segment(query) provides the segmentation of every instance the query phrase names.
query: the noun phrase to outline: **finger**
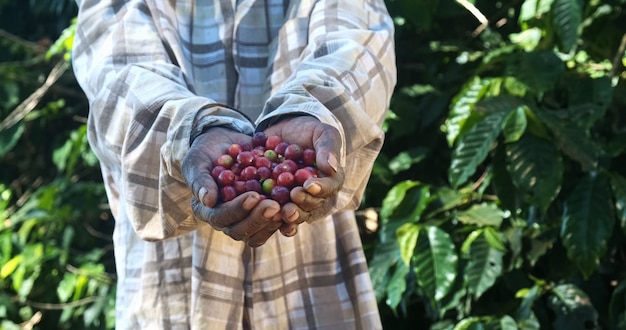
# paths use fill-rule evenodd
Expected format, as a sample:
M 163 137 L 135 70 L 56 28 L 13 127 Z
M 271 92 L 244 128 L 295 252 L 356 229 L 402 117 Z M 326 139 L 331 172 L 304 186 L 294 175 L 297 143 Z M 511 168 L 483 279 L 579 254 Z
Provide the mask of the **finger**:
M 248 246 L 253 247 L 258 247 L 266 243 L 269 238 L 281 227 L 283 221 L 273 221 L 268 224 L 262 229 L 250 237 L 247 242 Z
M 210 170 L 213 166 L 211 159 L 204 153 L 198 151 L 196 147 L 192 147 L 183 160 L 182 166 L 181 167 L 183 176 L 187 184 L 190 188 L 194 197 L 201 201 L 203 205 L 210 207 L 215 206 L 218 200 L 219 189 L 215 181 L 211 175 Z
M 280 212 L 281 218 L 284 221 L 290 223 L 303 222 L 301 221 L 300 220 L 300 215 L 305 212 L 299 208 L 295 203 L 288 203 L 284 205 L 283 205 Z
M 265 227 L 274 223 L 273 219 L 275 215 L 279 213 L 281 207 L 275 201 L 269 200 L 263 200 L 253 209 L 245 219 L 232 225 L 228 229 L 229 236 L 236 240 L 241 240 L 246 241 L 255 234 L 263 230 Z
M 342 188 L 344 181 L 345 176 L 343 170 L 339 169 L 334 175 L 330 176 L 314 178 L 310 178 L 305 181 L 303 187 L 306 192 L 314 196 L 319 197 L 328 197 L 336 194 Z
M 223 203 L 215 207 L 207 207 L 200 203 L 196 197 L 192 198 L 192 211 L 197 218 L 208 223 L 216 229 L 222 231 L 249 216 L 250 210 L 257 206 L 261 199 L 257 192 L 249 192 L 243 194 L 228 202 Z
M 301 209 L 305 211 L 310 211 L 314 209 L 318 208 L 323 204 L 326 199 L 321 197 L 317 197 L 305 190 L 301 187 L 297 187 L 292 189 L 290 193 L 290 197 L 293 203 L 297 205 Z M 319 186 L 316 187 L 319 188 Z
M 336 129 L 328 125 L 321 125 L 319 130 L 315 130 L 320 134 L 314 140 L 314 148 L 316 151 L 316 162 L 318 170 L 327 175 L 332 175 L 338 172 L 340 168 L 341 161 L 339 158 L 339 153 L 342 143 L 340 134 Z
M 280 227 L 280 231 L 283 236 L 288 237 L 292 237 L 296 235 L 299 224 L 291 223 L 283 223 Z

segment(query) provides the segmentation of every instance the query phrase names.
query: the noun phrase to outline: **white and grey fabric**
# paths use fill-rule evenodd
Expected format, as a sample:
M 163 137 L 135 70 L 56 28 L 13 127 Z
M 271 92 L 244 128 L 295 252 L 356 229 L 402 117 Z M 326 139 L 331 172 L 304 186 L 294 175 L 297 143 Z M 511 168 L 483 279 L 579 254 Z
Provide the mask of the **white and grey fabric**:
M 354 215 L 384 137 L 381 127 L 396 81 L 392 23 L 383 0 L 168 0 L 79 0 L 78 22 L 72 55 L 75 74 L 90 103 L 88 127 L 90 145 L 100 160 L 109 202 L 115 219 L 114 243 L 118 280 L 116 312 L 118 329 L 379 329 L 381 324 Z M 310 115 L 339 129 L 343 140 L 341 159 L 347 176 L 333 216 L 301 225 L 295 237 L 272 236 L 264 246 L 252 249 L 195 218 L 190 208 L 191 193 L 182 176 L 181 163 L 194 137 L 207 127 L 224 126 L 249 134 L 264 129 L 274 117 L 300 113 Z

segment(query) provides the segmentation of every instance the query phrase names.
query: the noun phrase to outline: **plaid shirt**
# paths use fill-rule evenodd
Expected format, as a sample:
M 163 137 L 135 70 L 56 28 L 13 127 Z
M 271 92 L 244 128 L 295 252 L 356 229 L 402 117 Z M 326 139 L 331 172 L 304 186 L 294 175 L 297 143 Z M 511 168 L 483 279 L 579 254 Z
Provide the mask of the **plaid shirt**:
M 392 22 L 382 0 L 169 0 L 80 0 L 73 58 L 75 74 L 90 102 L 89 142 L 100 160 L 108 196 L 116 222 L 114 238 L 118 279 L 117 304 L 117 328 L 122 329 L 373 329 L 382 328 L 353 211 L 358 206 L 375 159 L 383 143 L 382 123 L 396 80 Z M 277 116 L 303 112 L 337 128 L 341 132 L 343 165 L 347 176 L 333 216 L 302 225 L 294 238 L 274 234 L 262 247 L 251 249 L 194 217 L 190 207 L 191 193 L 181 175 L 181 162 L 193 138 L 205 128 L 221 124 L 248 134 L 265 127 Z

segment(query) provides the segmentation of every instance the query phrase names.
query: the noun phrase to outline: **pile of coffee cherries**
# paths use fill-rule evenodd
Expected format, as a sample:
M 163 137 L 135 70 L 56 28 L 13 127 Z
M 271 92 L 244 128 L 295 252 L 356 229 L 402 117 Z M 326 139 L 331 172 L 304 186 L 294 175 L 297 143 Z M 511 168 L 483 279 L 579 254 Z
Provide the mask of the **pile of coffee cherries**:
M 218 158 L 211 174 L 220 188 L 220 200 L 224 202 L 230 201 L 245 192 L 252 191 L 258 192 L 264 198 L 270 198 L 282 205 L 290 201 L 290 192 L 294 187 L 302 186 L 307 179 L 313 177 L 318 177 L 318 172 L 315 164 L 316 154 L 315 150 L 284 141 L 278 136 L 268 136 L 262 132 L 258 132 L 253 135 L 250 143 L 237 143 L 230 145 L 223 155 Z

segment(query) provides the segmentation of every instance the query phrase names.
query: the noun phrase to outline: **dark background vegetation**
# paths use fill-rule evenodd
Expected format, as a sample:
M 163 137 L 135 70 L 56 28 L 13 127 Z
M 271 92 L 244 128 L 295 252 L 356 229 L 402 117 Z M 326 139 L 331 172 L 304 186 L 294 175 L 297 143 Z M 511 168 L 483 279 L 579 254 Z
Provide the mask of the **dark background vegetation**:
M 533 0 L 503 1 L 386 0 L 396 24 L 396 44 L 399 81 L 385 125 L 387 140 L 374 170 L 358 216 L 385 329 L 626 329 L 626 136 L 624 78 L 626 35 L 626 1 Z M 111 329 L 114 325 L 115 274 L 111 242 L 112 220 L 107 206 L 97 162 L 86 141 L 87 104 L 68 65 L 76 7 L 72 0 L 26 1 L 0 0 L 0 329 Z

